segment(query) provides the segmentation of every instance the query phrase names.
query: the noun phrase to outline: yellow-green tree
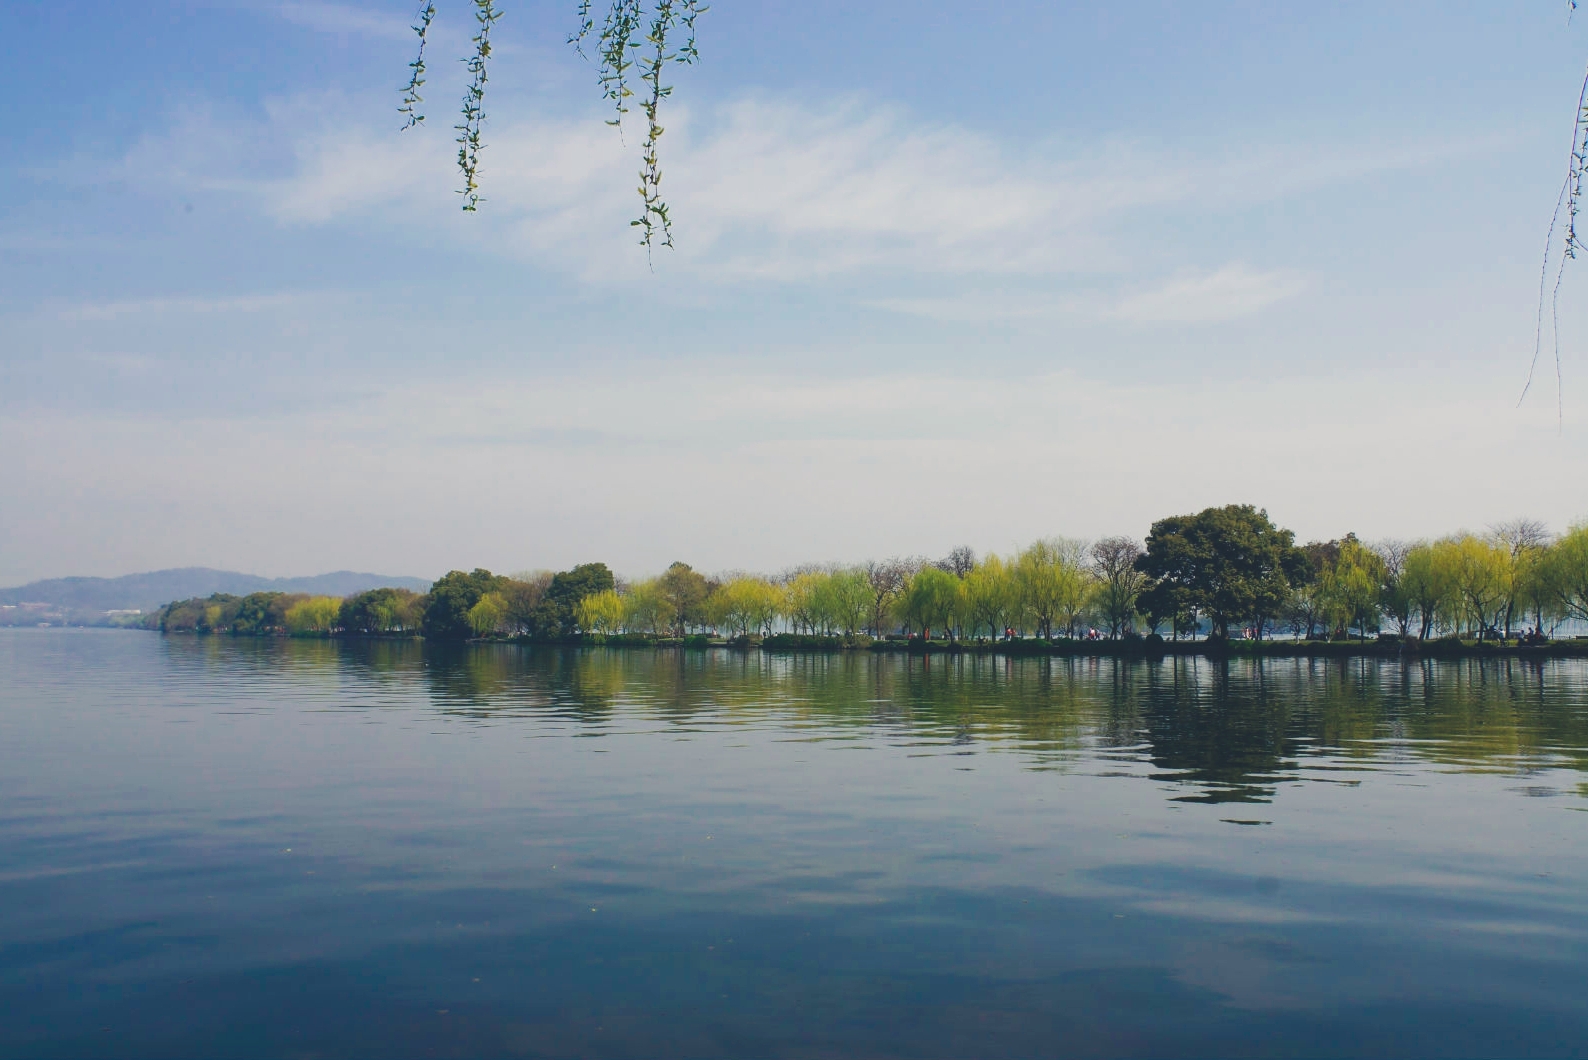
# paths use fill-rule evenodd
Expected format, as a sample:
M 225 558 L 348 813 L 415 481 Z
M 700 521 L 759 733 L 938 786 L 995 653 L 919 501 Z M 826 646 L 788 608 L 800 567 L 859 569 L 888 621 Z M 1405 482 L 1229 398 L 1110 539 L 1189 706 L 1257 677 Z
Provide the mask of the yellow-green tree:
M 926 566 L 914 573 L 898 600 L 898 611 L 905 624 L 913 627 L 924 636 L 929 636 L 932 629 L 951 630 L 963 606 L 962 579 L 935 566 Z
M 1500 620 L 1510 598 L 1511 587 L 1510 560 L 1503 547 L 1494 542 L 1466 533 L 1455 540 L 1444 543 L 1452 573 L 1455 605 L 1460 624 L 1483 640 Z
M 858 632 L 866 623 L 873 601 L 872 585 L 864 568 L 850 567 L 827 572 L 819 576 L 813 587 L 812 616 L 814 623 L 828 633 L 839 632 L 852 635 Z
M 342 602 L 340 598 L 327 596 L 309 598 L 292 606 L 285 614 L 286 625 L 291 633 L 330 633 L 340 612 Z
M 1014 623 L 1019 607 L 1019 589 L 1010 566 L 997 554 L 989 554 L 964 578 L 965 613 L 973 632 L 985 624 L 994 640 Z
M 1034 623 L 1040 636 L 1051 639 L 1056 622 L 1067 627 L 1072 635 L 1076 620 L 1085 607 L 1090 589 L 1090 578 L 1084 564 L 1085 544 L 1065 537 L 1038 540 L 1019 554 L 1014 565 L 1014 575 L 1023 607 Z
M 1588 623 L 1588 523 L 1577 525 L 1551 546 L 1542 560 L 1537 576 L 1541 586 L 1541 594 L 1553 602 L 1561 615 Z
M 707 601 L 706 613 L 731 634 L 744 635 L 769 632 L 783 605 L 783 593 L 763 577 L 741 576 L 730 580 L 715 589 Z
M 607 590 L 584 597 L 576 607 L 576 618 L 582 632 L 610 635 L 623 630 L 626 613 L 625 600 L 614 590 Z
M 794 632 L 815 633 L 819 625 L 824 625 L 822 591 L 824 584 L 831 576 L 824 572 L 805 571 L 792 578 L 784 585 L 782 610 Z
M 1513 622 L 1518 616 L 1518 607 L 1524 616 L 1528 609 L 1528 601 L 1524 599 L 1530 587 L 1529 583 L 1549 543 L 1549 535 L 1544 523 L 1536 519 L 1519 518 L 1495 525 L 1492 530 L 1491 540 L 1507 561 L 1505 569 L 1506 601 L 1503 611 L 1503 633 L 1507 638 L 1511 636 Z
M 1362 545 L 1354 535 L 1348 535 L 1340 544 L 1337 552 L 1319 574 L 1317 593 L 1321 612 L 1334 630 L 1343 632 L 1355 624 L 1364 640 L 1369 625 L 1375 626 L 1384 581 L 1385 565 L 1379 556 Z
M 1419 541 L 1407 551 L 1401 578 L 1401 590 L 1406 594 L 1419 625 L 1418 640 L 1427 640 L 1439 623 L 1451 615 L 1455 592 L 1455 566 L 1449 541 L 1433 542 Z
M 627 631 L 654 635 L 670 626 L 668 609 L 659 579 L 648 579 L 631 584 L 627 594 L 622 597 L 624 607 L 623 624 Z
M 493 591 L 483 595 L 467 612 L 467 620 L 469 627 L 477 637 L 487 636 L 498 631 L 503 625 L 508 613 L 508 602 L 501 591 Z

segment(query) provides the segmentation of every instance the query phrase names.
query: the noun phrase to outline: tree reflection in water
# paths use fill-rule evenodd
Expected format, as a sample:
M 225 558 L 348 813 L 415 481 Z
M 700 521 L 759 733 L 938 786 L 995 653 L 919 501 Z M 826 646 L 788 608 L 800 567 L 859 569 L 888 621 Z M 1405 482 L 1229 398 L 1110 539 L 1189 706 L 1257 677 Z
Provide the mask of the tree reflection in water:
M 424 694 L 438 712 L 461 721 L 526 716 L 563 721 L 584 736 L 636 726 L 780 726 L 813 740 L 876 739 L 923 749 L 969 748 L 1022 755 L 1032 769 L 1094 768 L 1098 757 L 1120 766 L 1121 774 L 1162 782 L 1170 799 L 1205 802 L 1271 800 L 1285 783 L 1301 779 L 1349 783 L 1353 764 L 1399 758 L 1444 764 L 1463 772 L 1527 773 L 1549 768 L 1588 769 L 1588 661 L 1509 658 L 1402 662 L 1366 658 L 1214 660 L 1196 657 L 1138 660 L 848 653 L 780 655 L 726 650 L 533 648 L 510 645 L 431 645 L 409 640 L 296 640 L 169 636 L 162 642 L 174 666 L 224 672 L 232 682 L 267 675 L 333 687 L 340 681 L 374 682 L 398 695 Z

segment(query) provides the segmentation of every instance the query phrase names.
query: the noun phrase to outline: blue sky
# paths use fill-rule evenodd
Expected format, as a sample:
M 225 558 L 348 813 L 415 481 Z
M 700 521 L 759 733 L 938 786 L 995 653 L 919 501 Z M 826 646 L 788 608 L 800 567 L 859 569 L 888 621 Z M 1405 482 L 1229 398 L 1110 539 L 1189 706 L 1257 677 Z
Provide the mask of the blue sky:
M 679 246 L 649 267 L 631 232 L 638 135 L 608 129 L 592 70 L 563 45 L 574 6 L 501 0 L 479 214 L 458 211 L 450 134 L 468 29 L 464 3 L 439 0 L 424 129 L 399 134 L 395 105 L 411 54 L 413 4 L 255 1 L 165 5 L 25 4 L 9 8 L 0 83 L 10 104 L 0 180 L 0 583 L 197 564 L 290 575 L 345 567 L 432 576 L 450 567 L 536 568 L 600 559 L 637 576 L 680 558 L 714 570 L 973 547 L 1003 552 L 1041 535 L 1144 534 L 1153 517 L 1234 501 L 1258 503 L 1303 537 L 1432 535 L 1530 513 L 1558 528 L 1588 515 L 1588 323 L 1581 276 L 1568 272 L 1562 306 L 1564 424 L 1557 424 L 1553 369 L 1516 408 L 1532 349 L 1541 244 L 1563 170 L 1588 34 L 1559 4 L 1122 5 L 716 4 L 700 23 L 703 64 L 679 73 L 662 156 Z

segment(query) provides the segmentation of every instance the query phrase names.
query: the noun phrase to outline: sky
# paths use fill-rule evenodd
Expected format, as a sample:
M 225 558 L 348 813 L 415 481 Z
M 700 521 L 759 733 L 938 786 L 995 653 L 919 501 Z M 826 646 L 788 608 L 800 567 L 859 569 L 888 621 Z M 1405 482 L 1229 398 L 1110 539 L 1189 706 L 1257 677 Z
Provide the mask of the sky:
M 648 257 L 634 240 L 639 123 L 610 128 L 593 68 L 565 45 L 575 5 L 499 0 L 478 213 L 460 211 L 452 137 L 470 28 L 463 0 L 437 0 L 423 127 L 402 132 L 396 110 L 414 45 L 414 3 L 261 0 L 113 5 L 66 1 L 8 7 L 0 82 L 8 107 L 0 156 L 0 583 L 200 565 L 285 577 L 341 569 L 433 577 L 453 568 L 558 569 L 598 559 L 631 577 L 683 560 L 709 572 L 973 549 L 1006 553 L 1042 536 L 1145 535 L 1153 519 L 1233 502 L 1257 504 L 1303 539 L 1437 536 L 1527 514 L 1561 531 L 1588 513 L 1588 261 L 1566 269 L 1559 306 L 1560 387 L 1546 324 L 1539 374 L 1519 405 L 1534 350 L 1543 244 L 1567 162 L 1588 34 L 1563 3 L 1157 4 L 715 3 L 699 22 L 701 64 L 674 74 L 660 153 L 677 246 Z

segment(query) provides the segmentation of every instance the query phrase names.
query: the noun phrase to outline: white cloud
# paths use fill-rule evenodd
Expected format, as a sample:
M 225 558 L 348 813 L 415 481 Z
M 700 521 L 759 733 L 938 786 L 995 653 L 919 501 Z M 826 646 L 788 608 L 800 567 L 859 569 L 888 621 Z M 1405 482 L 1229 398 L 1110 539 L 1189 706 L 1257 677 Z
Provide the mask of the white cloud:
M 289 307 L 324 298 L 324 292 L 304 293 L 285 292 L 221 297 L 153 297 L 78 304 L 60 309 L 56 315 L 63 321 L 105 321 L 131 315 L 166 313 L 183 315 L 200 314 L 257 313 Z
M 1182 275 L 1157 288 L 1126 296 L 1111 307 L 1106 315 L 1120 320 L 1154 323 L 1201 323 L 1223 321 L 1253 314 L 1302 292 L 1306 285 L 1303 277 L 1290 270 L 1259 271 L 1241 264 L 1232 264 L 1211 273 L 1199 275 Z
M 1048 143 L 1012 147 L 957 125 L 924 123 L 899 109 L 849 102 L 816 107 L 743 100 L 705 113 L 674 108 L 663 144 L 664 190 L 673 208 L 679 246 L 665 258 L 670 272 L 719 281 L 801 281 L 866 272 L 953 276 L 1125 275 L 1141 267 L 1135 250 L 1144 216 L 1225 209 L 1388 168 L 1426 164 L 1441 148 L 1312 150 L 1318 162 L 1298 184 L 1289 152 L 1244 150 L 1239 156 L 1181 160 L 1167 173 L 1149 151 L 1118 143 L 1079 154 Z M 188 180 L 203 188 L 249 195 L 268 214 L 288 224 L 348 223 L 417 226 L 495 253 L 520 257 L 603 280 L 645 267 L 626 222 L 635 212 L 636 127 L 626 149 L 616 132 L 592 118 L 507 121 L 495 110 L 481 167 L 486 203 L 479 215 L 459 216 L 450 143 L 436 128 L 398 133 L 387 108 L 366 108 L 341 98 L 302 98 L 271 103 L 259 127 L 241 130 L 206 113 L 186 115 L 183 127 L 134 153 L 134 168 L 155 181 Z M 1243 315 L 1298 292 L 1301 281 L 1280 263 L 1268 267 L 1235 265 L 1174 277 L 1160 289 L 1123 293 L 1112 300 L 1119 319 L 1170 321 L 1211 320 Z M 262 144 L 274 145 L 268 165 L 255 158 Z
M 981 322 L 1061 319 L 1094 323 L 1111 321 L 1146 325 L 1215 323 L 1253 315 L 1305 291 L 1306 279 L 1294 270 L 1256 270 L 1237 262 L 1208 273 L 1184 273 L 1168 281 L 1122 294 L 1105 288 L 1077 293 L 1073 282 L 1064 288 L 1041 291 L 974 290 L 929 297 L 869 299 L 865 304 L 875 308 L 947 322 Z
M 263 9 L 299 26 L 321 32 L 340 33 L 352 33 L 388 39 L 416 40 L 410 25 L 412 13 L 399 13 L 390 9 L 378 12 L 351 6 L 314 0 L 279 0 L 277 2 L 260 5 Z
M 1559 528 L 1585 512 L 1556 486 L 1588 476 L 1581 426 L 1557 436 L 1553 408 L 1512 409 L 1509 371 L 1491 365 L 1448 371 L 1437 382 L 1363 378 L 1112 385 L 1061 372 L 1012 379 L 945 375 L 838 378 L 724 372 L 719 366 L 676 364 L 609 378 L 465 379 L 391 388 L 339 409 L 300 408 L 242 420 L 27 412 L 0 421 L 0 449 L 18 456 L 0 465 L 0 495 L 32 499 L 3 513 L 12 578 L 200 562 L 288 572 L 362 565 L 425 574 L 477 563 L 505 570 L 602 558 L 631 574 L 655 570 L 680 557 L 714 568 L 776 569 L 793 562 L 944 549 L 962 541 L 1002 552 L 1045 534 L 1143 533 L 1153 517 L 1234 501 L 1258 503 L 1303 536 L 1434 534 L 1528 512 Z M 1373 473 L 1407 446 L 1443 455 L 1413 476 Z M 385 512 L 374 538 L 323 530 Z

